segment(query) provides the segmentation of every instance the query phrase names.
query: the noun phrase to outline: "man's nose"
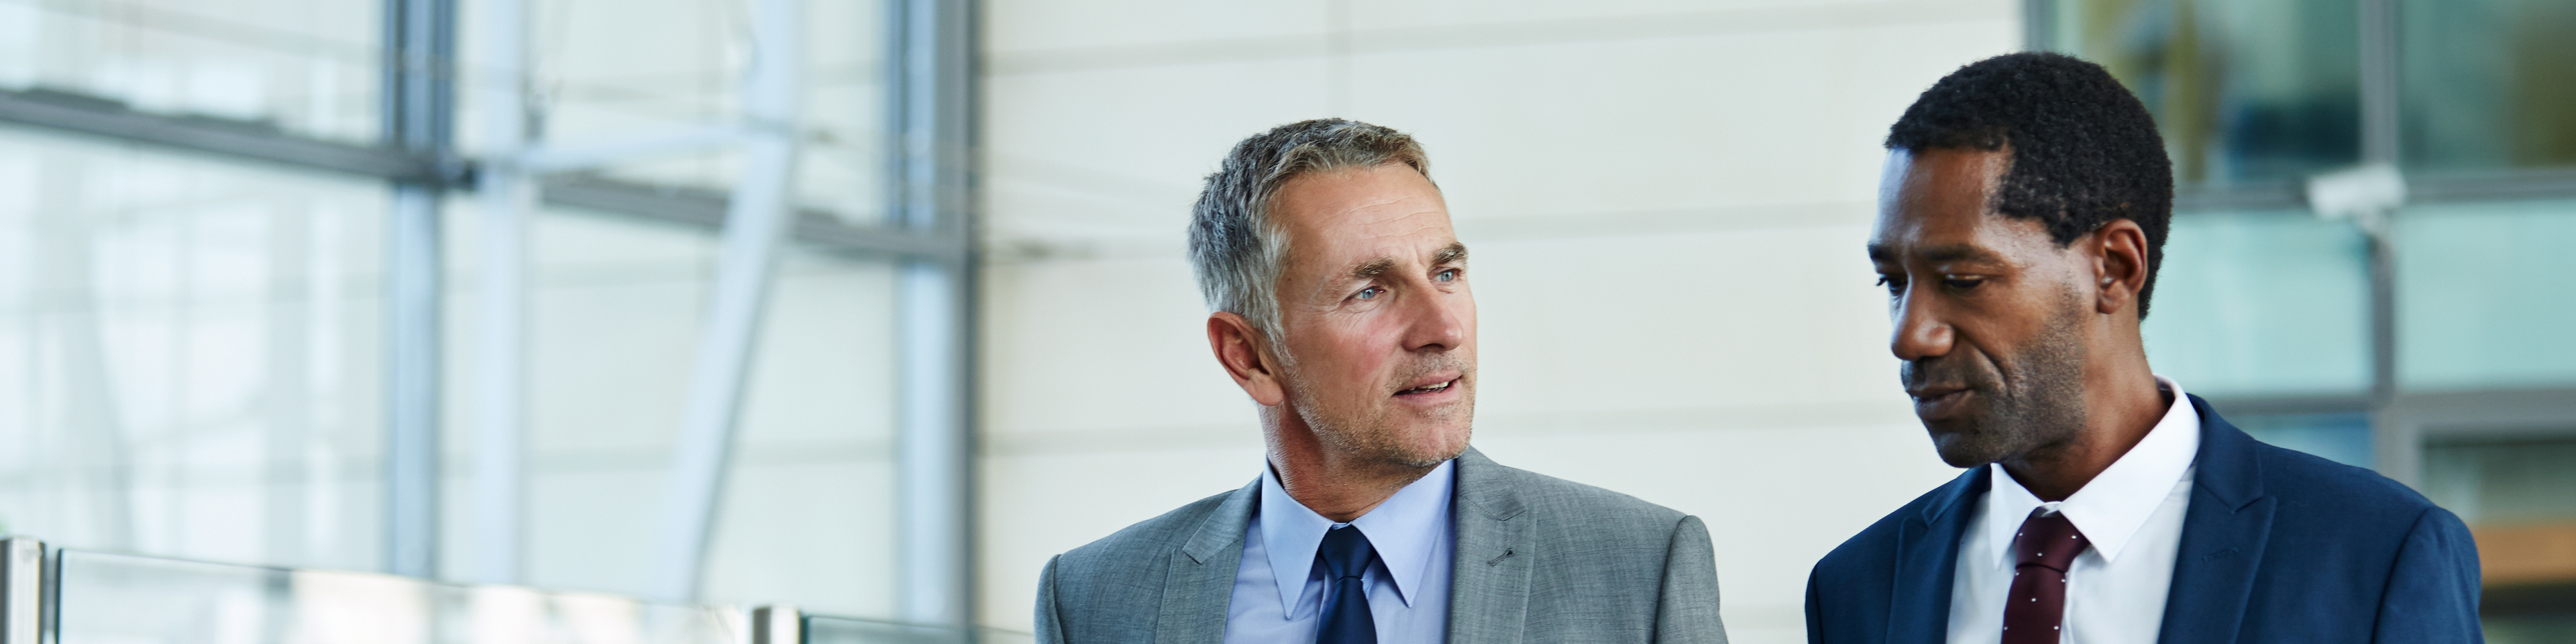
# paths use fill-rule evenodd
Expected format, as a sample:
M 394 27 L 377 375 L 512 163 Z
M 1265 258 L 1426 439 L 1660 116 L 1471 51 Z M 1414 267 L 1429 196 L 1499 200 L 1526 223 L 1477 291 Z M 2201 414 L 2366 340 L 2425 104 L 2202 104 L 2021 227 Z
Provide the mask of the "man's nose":
M 1952 348 L 1955 337 L 1953 328 L 1941 320 L 1937 305 L 1926 298 L 1909 290 L 1895 305 L 1891 343 L 1892 354 L 1908 362 L 1945 355 Z
M 1407 309 L 1408 322 L 1403 340 L 1403 347 L 1409 351 L 1448 351 L 1461 347 L 1470 331 L 1472 301 L 1462 293 L 1454 293 L 1426 287 L 1415 291 L 1419 296 L 1409 298 Z

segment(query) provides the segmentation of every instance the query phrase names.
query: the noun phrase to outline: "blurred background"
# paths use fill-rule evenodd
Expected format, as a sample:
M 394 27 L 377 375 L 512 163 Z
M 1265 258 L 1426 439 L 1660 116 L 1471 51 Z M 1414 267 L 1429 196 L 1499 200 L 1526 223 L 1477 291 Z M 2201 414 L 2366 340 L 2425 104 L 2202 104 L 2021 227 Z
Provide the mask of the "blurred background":
M 0 0 L 0 526 L 55 548 L 64 638 L 127 641 L 481 641 L 500 588 L 552 593 L 550 619 L 761 604 L 889 623 L 1027 631 L 1037 574 L 1049 556 L 1254 478 L 1262 458 L 1252 407 L 1208 356 L 1181 233 L 1200 179 L 1236 140 L 1282 122 L 1344 115 L 1419 136 L 1477 264 L 1484 352 L 1476 445 L 1502 463 L 1625 492 L 1708 519 L 1735 642 L 1802 642 L 1803 581 L 1816 558 L 1889 510 L 1949 478 L 1895 384 L 1884 302 L 1863 254 L 1886 128 L 1922 88 L 1961 64 L 2022 48 L 2061 50 L 2108 66 L 2155 111 L 2176 164 L 2178 211 L 2147 337 L 2152 364 L 2258 437 L 2403 480 L 2465 518 L 2479 535 L 2491 642 L 2576 642 L 2576 337 L 2563 257 L 2576 238 L 2576 4 L 2555 0 L 1622 0 L 1613 1 L 747 0 Z M 486 626 L 350 627 L 314 615 L 390 601 L 486 615 Z

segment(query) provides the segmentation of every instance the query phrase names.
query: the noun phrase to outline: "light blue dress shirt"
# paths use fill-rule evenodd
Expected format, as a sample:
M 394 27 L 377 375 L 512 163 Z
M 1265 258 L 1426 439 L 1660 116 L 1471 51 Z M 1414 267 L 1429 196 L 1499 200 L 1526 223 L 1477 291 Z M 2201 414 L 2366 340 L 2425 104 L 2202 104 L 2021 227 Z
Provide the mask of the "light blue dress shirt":
M 1362 577 L 1380 644 L 1438 644 L 1445 641 L 1455 538 L 1452 505 L 1455 461 L 1446 462 L 1352 522 L 1370 542 L 1379 558 Z M 1317 635 L 1326 587 L 1316 553 L 1326 532 L 1340 525 L 1308 509 L 1287 494 L 1274 473 L 1265 466 L 1259 505 L 1251 518 L 1228 609 L 1225 644 L 1312 644 Z

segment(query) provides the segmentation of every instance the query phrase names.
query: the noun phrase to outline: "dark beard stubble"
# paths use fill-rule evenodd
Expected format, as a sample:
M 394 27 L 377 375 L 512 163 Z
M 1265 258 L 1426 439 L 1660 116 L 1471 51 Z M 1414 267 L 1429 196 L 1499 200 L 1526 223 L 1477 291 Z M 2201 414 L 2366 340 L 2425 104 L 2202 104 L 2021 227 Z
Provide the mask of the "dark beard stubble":
M 2077 328 L 2083 317 L 2080 298 L 2070 291 L 2057 315 L 2039 335 L 2015 349 L 2014 355 L 2001 363 L 1972 364 L 1956 353 L 1935 360 L 1908 362 L 1903 367 L 1906 382 L 1961 382 L 1985 400 L 1982 415 L 1952 419 L 1954 432 L 1932 432 L 1938 454 L 1950 466 L 1968 468 L 2027 455 L 2035 450 L 2064 441 L 2081 432 L 2088 414 L 2084 396 L 2084 377 L 2087 352 Z

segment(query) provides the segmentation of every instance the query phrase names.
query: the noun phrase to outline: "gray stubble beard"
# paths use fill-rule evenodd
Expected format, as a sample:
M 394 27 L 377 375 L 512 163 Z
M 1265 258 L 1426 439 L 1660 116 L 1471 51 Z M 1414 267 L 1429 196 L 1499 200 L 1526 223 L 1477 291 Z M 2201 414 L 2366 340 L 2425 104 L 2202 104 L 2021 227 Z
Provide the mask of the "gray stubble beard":
M 1301 371 L 1289 366 L 1285 371 L 1290 385 L 1288 399 L 1290 412 L 1296 414 L 1328 449 L 1394 468 L 1427 470 L 1456 457 L 1466 449 L 1466 441 L 1444 454 L 1423 454 L 1409 448 L 1407 442 L 1394 435 L 1392 424 L 1387 418 L 1361 418 L 1362 414 L 1336 409 L 1304 393 L 1313 390 Z M 1465 387 L 1459 402 L 1448 414 L 1465 416 L 1471 420 L 1466 431 L 1471 435 L 1474 403 L 1474 371 L 1472 363 L 1450 357 L 1445 357 L 1411 373 L 1417 374 L 1455 367 L 1462 374 L 1456 386 Z

